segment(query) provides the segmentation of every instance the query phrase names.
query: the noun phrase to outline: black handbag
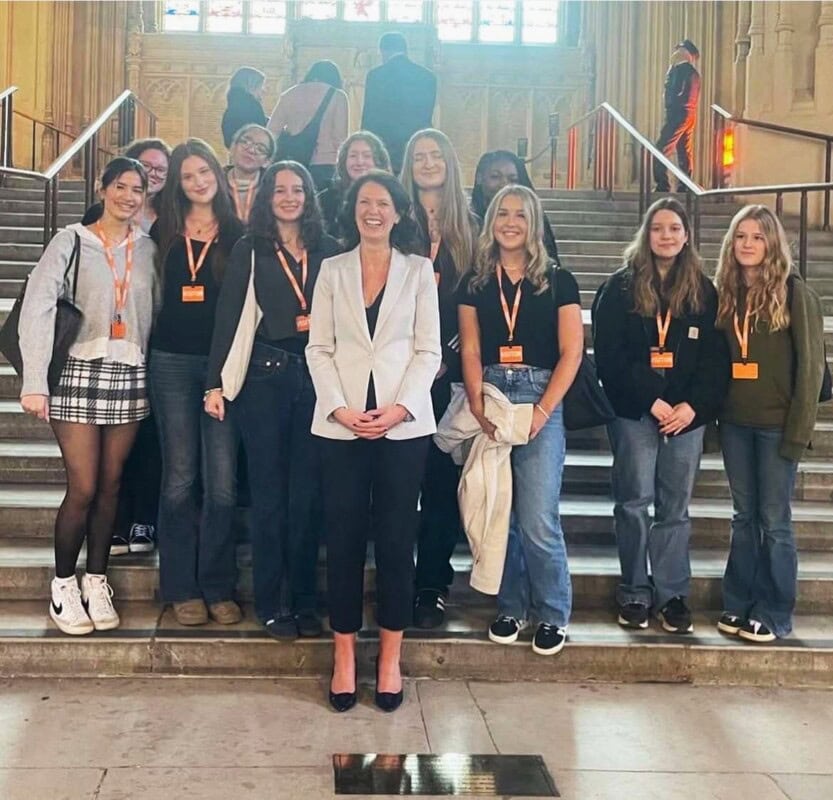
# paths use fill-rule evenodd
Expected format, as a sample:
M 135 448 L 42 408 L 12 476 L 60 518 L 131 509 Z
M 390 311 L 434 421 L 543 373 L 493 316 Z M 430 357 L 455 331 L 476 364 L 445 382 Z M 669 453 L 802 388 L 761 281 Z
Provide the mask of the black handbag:
M 598 378 L 594 362 L 584 349 L 581 362 L 577 373 L 563 400 L 563 417 L 565 429 L 571 431 L 580 430 L 605 425 L 615 418 L 615 413 Z M 557 273 L 560 267 L 556 266 L 549 277 L 553 302 L 556 303 L 556 283 Z
M 83 314 L 75 304 L 80 258 L 80 237 L 76 232 L 74 245 L 64 275 L 65 284 L 70 270 L 74 268 L 71 300 L 61 298 L 57 301 L 52 356 L 49 366 L 47 380 L 50 392 L 54 391 L 67 360 L 70 348 L 75 341 L 80 330 Z M 21 310 L 28 282 L 28 278 L 22 289 L 0 331 L 0 350 L 21 378 L 23 377 L 23 361 L 19 344 L 19 334 L 18 330 Z
M 298 134 L 290 134 L 285 126 L 278 136 L 276 146 L 275 161 L 293 160 L 308 167 L 317 144 L 321 124 L 327 108 L 335 92 L 335 88 L 330 87 L 309 123 Z

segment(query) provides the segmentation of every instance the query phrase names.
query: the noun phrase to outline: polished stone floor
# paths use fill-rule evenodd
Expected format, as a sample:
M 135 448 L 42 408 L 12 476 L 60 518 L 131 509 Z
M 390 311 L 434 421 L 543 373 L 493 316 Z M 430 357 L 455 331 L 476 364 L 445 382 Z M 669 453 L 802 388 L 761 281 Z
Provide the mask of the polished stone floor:
M 827 800 L 833 799 L 833 693 L 815 690 L 716 688 L 661 684 L 617 685 L 411 681 L 406 684 L 406 702 L 396 714 L 386 715 L 372 707 L 371 686 L 363 684 L 360 705 L 347 715 L 332 714 L 323 700 L 325 682 L 311 679 L 153 679 L 63 680 L 21 679 L 0 681 L 0 799 L 5 800 L 314 800 L 333 797 L 332 753 L 464 753 L 541 754 L 563 797 L 573 800 Z

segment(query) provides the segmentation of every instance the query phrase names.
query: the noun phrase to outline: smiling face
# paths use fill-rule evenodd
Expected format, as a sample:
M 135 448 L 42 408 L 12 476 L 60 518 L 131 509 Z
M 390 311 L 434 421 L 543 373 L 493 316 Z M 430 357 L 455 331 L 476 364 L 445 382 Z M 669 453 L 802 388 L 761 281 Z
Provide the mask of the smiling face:
M 736 261 L 742 269 L 756 269 L 761 266 L 766 256 L 767 249 L 766 238 L 759 222 L 750 218 L 739 223 L 735 232 L 733 248 Z
M 493 163 L 483 175 L 481 183 L 487 202 L 490 202 L 500 189 L 507 185 L 517 184 L 519 179 L 517 167 L 513 162 L 506 160 L 502 160 Z
M 688 240 L 683 221 L 677 213 L 669 209 L 661 209 L 654 214 L 650 224 L 649 237 L 651 251 L 656 258 L 666 260 L 674 260 L 683 249 Z
M 271 153 L 271 144 L 267 132 L 254 128 L 243 133 L 230 150 L 230 156 L 233 166 L 246 173 L 253 173 L 265 166 L 269 160 Z
M 511 252 L 525 249 L 529 230 L 529 222 L 522 197 L 514 194 L 507 194 L 501 201 L 495 217 L 493 228 L 494 238 L 502 251 Z
M 304 211 L 306 197 L 302 179 L 293 171 L 284 169 L 277 172 L 275 178 L 274 190 L 272 198 L 272 213 L 278 221 L 286 223 L 297 222 L 301 217 Z
M 167 155 L 163 152 L 157 149 L 147 149 L 140 154 L 137 160 L 141 163 L 147 174 L 148 178 L 148 195 L 153 195 L 161 191 L 166 181 L 169 161 Z
M 412 177 L 418 188 L 424 191 L 441 188 L 445 184 L 447 172 L 446 162 L 440 145 L 433 138 L 425 136 L 420 138 L 415 142 L 413 152 Z
M 181 187 L 186 197 L 192 204 L 203 205 L 212 203 L 218 189 L 217 179 L 210 165 L 202 158 L 198 156 L 189 156 L 183 161 L 180 176 Z
M 129 170 L 119 175 L 105 188 L 101 190 L 101 196 L 105 212 L 112 218 L 120 222 L 128 222 L 141 208 L 145 198 L 145 193 L 140 175 L 135 170 Z
M 399 222 L 400 217 L 396 210 L 390 193 L 384 186 L 371 180 L 361 186 L 356 197 L 355 220 L 362 241 L 375 244 L 389 242 L 392 229 Z
M 351 143 L 348 149 L 345 164 L 347 174 L 351 181 L 354 181 L 375 167 L 373 151 L 370 145 L 366 140 L 358 139 Z

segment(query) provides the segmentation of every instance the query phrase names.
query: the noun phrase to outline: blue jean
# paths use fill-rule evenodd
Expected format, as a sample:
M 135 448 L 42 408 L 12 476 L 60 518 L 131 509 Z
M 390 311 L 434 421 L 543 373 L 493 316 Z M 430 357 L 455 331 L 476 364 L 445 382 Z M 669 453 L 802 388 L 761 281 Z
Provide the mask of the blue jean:
M 318 447 L 310 431 L 315 401 L 314 389 L 304 358 L 256 341 L 244 385 L 231 408 L 240 429 L 247 460 L 251 499 L 251 526 L 253 589 L 256 614 L 261 621 L 299 611 L 315 610 L 317 605 L 318 518 L 316 511 L 321 502 Z
M 797 462 L 779 456 L 782 430 L 758 428 L 721 423 L 720 430 L 722 451 L 734 507 L 730 552 L 723 581 L 723 601 L 725 611 L 742 618 L 760 620 L 779 637 L 787 636 L 792 631 L 792 614 L 795 606 L 797 585 L 797 552 L 791 517 L 791 499 L 797 471 Z
M 237 574 L 235 544 L 232 524 L 236 505 L 236 476 L 239 435 L 233 421 L 218 422 L 203 411 L 207 357 L 153 350 L 150 361 L 150 398 L 159 434 L 162 459 L 162 481 L 158 521 L 160 561 L 160 592 L 163 602 L 177 602 L 200 598 L 210 603 L 234 599 Z
M 615 595 L 619 606 L 634 602 L 661 610 L 673 597 L 688 597 L 691 575 L 689 549 L 691 529 L 689 505 L 700 461 L 704 432 L 703 427 L 675 436 L 664 437 L 659 431 L 657 422 L 651 415 L 645 415 L 639 421 L 618 417 L 607 427 L 613 453 L 612 485 L 615 529 L 621 569 L 621 581 Z M 653 523 L 650 518 L 649 507 L 653 503 L 655 508 Z
M 532 618 L 559 627 L 567 627 L 571 613 L 572 589 L 565 543 L 558 507 L 565 456 L 566 440 L 563 418 L 563 407 L 559 405 L 534 439 L 526 445 L 513 447 L 511 458 L 513 499 L 505 565 L 498 597 L 498 613 L 524 620 Z M 493 384 L 515 404 L 539 402 L 553 373 L 549 370 L 529 367 L 509 368 L 490 366 L 484 370 L 484 381 Z

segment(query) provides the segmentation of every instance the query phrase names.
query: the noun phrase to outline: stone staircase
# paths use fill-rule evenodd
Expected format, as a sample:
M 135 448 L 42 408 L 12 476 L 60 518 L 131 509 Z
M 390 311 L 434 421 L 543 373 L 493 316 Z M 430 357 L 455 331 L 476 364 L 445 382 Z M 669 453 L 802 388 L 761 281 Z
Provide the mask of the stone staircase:
M 624 631 L 615 624 L 612 603 L 618 572 L 609 495 L 610 450 L 603 429 L 569 435 L 561 513 L 570 551 L 575 609 L 568 647 L 555 659 L 538 658 L 530 652 L 528 638 L 512 647 L 489 644 L 484 634 L 493 614 L 493 600 L 468 588 L 469 560 L 463 548 L 455 558 L 456 580 L 443 630 L 408 632 L 403 662 L 410 676 L 544 680 L 687 681 L 743 684 L 830 685 L 833 675 L 833 407 L 821 410 L 812 456 L 799 467 L 794 515 L 801 556 L 798 616 L 794 637 L 770 646 L 746 645 L 718 634 L 713 626 L 720 609 L 720 581 L 727 551 L 731 507 L 720 455 L 704 454 L 691 511 L 694 524 L 692 606 L 696 612 L 694 636 L 677 639 L 661 632 L 655 624 L 647 631 Z M 328 640 L 279 644 L 263 634 L 246 605 L 246 620 L 240 626 L 183 629 L 154 601 L 157 584 L 156 555 L 113 558 L 110 575 L 124 624 L 116 631 L 74 638 L 61 635 L 47 618 L 48 582 L 52 574 L 51 531 L 55 511 L 62 498 L 64 475 L 58 450 L 48 426 L 23 415 L 16 400 L 20 383 L 8 364 L 0 363 L 0 675 L 325 675 L 331 667 Z M 620 264 L 621 252 L 638 223 L 636 195 L 620 194 L 611 202 L 592 192 L 541 191 L 565 264 L 579 279 L 588 332 L 590 301 L 600 281 Z M 4 317 L 41 248 L 39 193 L 14 185 L 0 190 L 0 318 Z M 810 233 L 811 279 L 833 310 L 833 236 L 816 232 Z M 703 211 L 702 252 L 711 271 L 734 205 L 711 203 Z M 81 186 L 64 182 L 61 225 L 79 218 L 83 210 Z M 247 604 L 251 598 L 251 572 L 246 545 L 240 545 L 240 595 Z M 369 669 L 375 635 L 369 604 L 370 629 L 360 639 L 360 657 Z M 375 593 L 372 557 L 366 571 L 368 605 Z M 833 353 L 833 317 L 825 324 L 829 353 Z

